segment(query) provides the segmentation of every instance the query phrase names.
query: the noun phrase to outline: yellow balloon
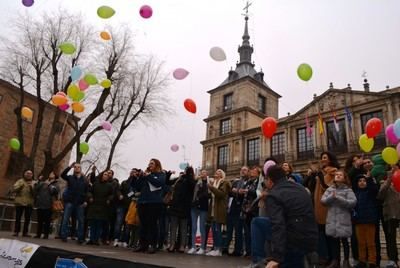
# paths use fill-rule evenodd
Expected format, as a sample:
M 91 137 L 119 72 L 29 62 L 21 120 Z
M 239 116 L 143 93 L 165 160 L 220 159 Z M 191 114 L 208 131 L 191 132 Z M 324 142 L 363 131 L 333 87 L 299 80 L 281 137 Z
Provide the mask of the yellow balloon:
M 382 157 L 383 159 L 386 163 L 391 165 L 396 164 L 399 160 L 397 153 L 397 152 L 394 148 L 390 147 L 386 147 L 382 152 Z
M 111 82 L 109 79 L 106 79 L 104 80 L 99 84 L 104 88 L 110 88 L 112 83 Z
M 68 101 L 68 100 L 65 96 L 61 95 L 53 95 L 52 100 L 53 103 L 58 106 L 66 104 Z
M 73 102 L 72 104 L 72 108 L 74 112 L 79 113 L 83 112 L 84 110 L 84 105 L 82 103 L 78 102 Z
M 362 151 L 367 152 L 367 153 L 371 151 L 373 149 L 374 145 L 374 139 L 372 138 L 367 138 L 369 137 L 365 134 L 364 134 L 359 137 L 359 145 Z
M 23 107 L 21 110 L 21 114 L 23 118 L 30 120 L 32 120 L 33 115 L 33 111 L 29 108 L 27 107 Z
M 72 84 L 68 87 L 67 92 L 68 95 L 71 99 L 76 100 L 79 94 L 80 90 L 78 86 L 74 84 Z

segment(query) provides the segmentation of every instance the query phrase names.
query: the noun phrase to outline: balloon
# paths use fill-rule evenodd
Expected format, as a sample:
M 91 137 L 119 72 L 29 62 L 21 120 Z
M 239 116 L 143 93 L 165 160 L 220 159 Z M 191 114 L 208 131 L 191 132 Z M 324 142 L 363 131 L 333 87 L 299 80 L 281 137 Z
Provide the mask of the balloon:
M 81 142 L 79 146 L 79 149 L 80 153 L 85 154 L 87 154 L 89 151 L 89 147 L 88 143 L 84 142 Z
M 91 74 L 86 74 L 83 79 L 84 79 L 84 81 L 90 85 L 95 85 L 99 82 L 98 81 L 95 75 Z
M 397 163 L 399 159 L 397 153 L 397 152 L 394 148 L 390 147 L 386 147 L 382 152 L 382 157 L 384 161 L 388 164 L 392 165 Z
M 179 168 L 182 170 L 185 170 L 188 165 L 188 163 L 184 162 L 183 162 L 179 164 Z
M 303 64 L 300 64 L 297 70 L 298 77 L 302 80 L 305 81 L 309 81 L 311 78 L 313 73 L 312 69 L 310 65 L 306 63 L 301 63 Z
M 389 124 L 386 128 L 385 132 L 386 136 L 391 144 L 395 145 L 396 144 L 400 142 L 400 141 L 397 137 L 394 132 L 394 124 Z
M 396 147 L 396 150 L 399 157 L 400 157 L 400 143 L 398 143 Z
M 74 53 L 76 50 L 75 46 L 72 43 L 66 42 L 59 44 L 59 49 L 65 54 L 69 55 Z
M 185 99 L 184 104 L 185 109 L 190 112 L 195 114 L 197 109 L 196 106 L 195 102 L 191 99 L 187 98 L 189 99 Z
M 102 6 L 98 8 L 97 13 L 100 18 L 106 19 L 110 18 L 115 14 L 115 10 L 112 8 L 108 6 Z
M 266 177 L 268 173 L 268 171 L 267 173 L 269 167 L 276 165 L 276 163 L 272 160 L 268 160 L 268 161 L 264 163 L 263 169 L 265 176 Z
M 89 87 L 89 85 L 85 80 L 81 79 L 78 83 L 80 90 L 84 91 L 85 90 Z
M 29 108 L 27 107 L 23 107 L 21 110 L 21 114 L 23 118 L 30 120 L 32 120 L 33 115 L 33 111 Z
M 110 80 L 109 79 L 105 79 L 99 84 L 104 88 L 110 88 L 112 84 Z
M 112 129 L 112 126 L 110 122 L 106 121 L 104 121 L 101 126 L 102 126 L 103 129 L 109 131 Z
M 66 104 L 68 101 L 68 100 L 65 96 L 59 95 L 58 96 L 58 92 L 57 95 L 53 95 L 52 98 L 52 102 L 56 105 L 58 106 Z
M 170 149 L 172 150 L 170 151 L 177 152 L 179 150 L 179 146 L 177 144 L 173 144 L 174 145 L 171 145 Z
M 178 80 L 182 80 L 188 76 L 189 72 L 186 70 L 182 68 L 180 68 L 176 69 L 173 73 L 173 77 Z
M 83 91 L 79 91 L 75 99 L 72 100 L 77 101 L 78 101 L 78 102 L 82 100 L 83 100 L 84 96 L 85 98 L 85 93 Z
M 81 77 L 82 73 L 82 71 L 79 66 L 74 66 L 71 70 L 71 75 L 70 73 L 71 79 L 72 81 L 76 81 L 77 80 Z
M 400 170 L 396 170 L 392 175 L 392 180 L 393 186 L 397 192 L 400 192 Z
M 367 138 L 369 137 L 365 134 L 362 134 L 359 138 L 359 145 L 361 149 L 362 150 L 367 153 L 371 151 L 373 149 L 374 145 L 374 139 L 372 138 Z
M 276 131 L 277 127 L 277 123 L 275 119 L 272 117 L 268 117 L 263 120 L 261 125 L 262 131 L 264 136 L 268 138 L 272 138 L 272 137 Z
M 69 110 L 67 109 L 71 106 L 68 104 L 62 104 L 64 105 L 60 105 L 58 108 L 63 111 Z
M 80 113 L 84 111 L 84 105 L 82 103 L 78 102 L 73 102 L 72 105 L 72 110 L 77 113 Z
M 153 11 L 151 7 L 147 5 L 143 5 L 140 9 L 139 14 L 140 12 L 140 16 L 146 19 L 150 18 L 152 16 L 153 12 Z
M 34 3 L 34 0 L 22 0 L 22 4 L 27 7 L 31 7 Z
M 365 131 L 367 135 L 369 138 L 373 138 L 378 135 L 382 128 L 383 127 L 382 122 L 379 118 L 372 118 L 368 120 L 365 126 Z
M 398 139 L 400 139 L 400 119 L 397 119 L 395 122 L 393 127 L 394 131 L 395 134 Z
M 215 60 L 216 61 L 222 61 L 226 60 L 226 55 L 223 49 L 219 47 L 212 47 L 210 50 L 209 55 L 210 53 L 211 58 Z
M 59 91 L 55 94 L 57 95 L 65 97 L 67 97 L 67 93 L 66 95 L 63 91 Z
M 16 151 L 18 151 L 20 148 L 20 143 L 18 139 L 16 138 L 12 138 L 11 140 L 10 138 L 9 144 L 10 148 Z
M 80 89 L 75 84 L 71 84 L 68 88 L 67 91 L 67 95 L 72 99 L 76 101 L 77 98 L 80 91 Z
M 108 32 L 104 31 L 103 30 L 100 34 L 100 37 L 104 40 L 109 41 L 107 40 L 111 40 L 111 36 Z

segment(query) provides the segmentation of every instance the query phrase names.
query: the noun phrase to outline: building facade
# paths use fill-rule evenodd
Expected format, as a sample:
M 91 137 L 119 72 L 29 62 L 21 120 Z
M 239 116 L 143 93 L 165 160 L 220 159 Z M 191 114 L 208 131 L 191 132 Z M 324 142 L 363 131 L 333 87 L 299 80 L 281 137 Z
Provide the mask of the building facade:
M 265 159 L 270 156 L 280 161 L 289 161 L 297 172 L 303 172 L 311 165 L 316 163 L 323 151 L 329 151 L 335 153 L 342 164 L 352 154 L 361 152 L 358 145 L 358 137 L 364 133 L 364 126 L 369 119 L 375 117 L 380 118 L 383 123 L 383 129 L 375 139 L 375 145 L 370 154 L 379 153 L 389 144 L 385 136 L 385 128 L 400 117 L 400 87 L 390 88 L 377 92 L 370 92 L 368 80 L 364 79 L 364 88 L 360 90 L 354 90 L 349 86 L 342 89 L 333 88 L 332 82 L 328 89 L 319 96 L 315 95 L 312 101 L 294 114 L 278 119 L 278 100 L 281 96 L 270 88 L 264 81 L 264 73 L 256 71 L 251 60 L 253 48 L 250 44 L 246 16 L 242 45 L 238 49 L 240 58 L 235 70 L 230 70 L 224 82 L 216 88 L 209 91 L 210 97 L 210 110 L 209 115 L 205 120 L 207 129 L 205 140 L 201 141 L 203 148 L 203 155 L 202 166 L 211 174 L 220 168 L 226 171 L 228 179 L 238 176 L 241 165 L 263 165 Z M 262 119 L 269 116 L 276 118 L 278 122 L 278 128 L 272 139 L 267 139 L 262 135 L 261 126 Z

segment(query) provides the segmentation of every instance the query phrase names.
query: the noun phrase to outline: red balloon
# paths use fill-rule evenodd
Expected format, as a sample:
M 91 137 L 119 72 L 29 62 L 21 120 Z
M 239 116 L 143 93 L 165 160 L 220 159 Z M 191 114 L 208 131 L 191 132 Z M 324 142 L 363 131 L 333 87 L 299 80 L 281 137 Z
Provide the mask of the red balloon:
M 197 110 L 195 102 L 191 99 L 185 99 L 184 104 L 185 109 L 190 112 L 195 114 Z
M 368 120 L 365 126 L 365 131 L 368 137 L 369 138 L 373 138 L 379 134 L 382 129 L 383 125 L 381 120 L 378 118 L 370 118 L 372 119 Z
M 264 136 L 268 138 L 272 138 L 272 137 L 276 131 L 277 127 L 277 123 L 275 119 L 272 117 L 268 117 L 263 120 L 261 125 L 262 131 Z
M 392 176 L 392 182 L 394 187 L 397 192 L 400 192 L 400 170 L 398 170 L 394 172 Z

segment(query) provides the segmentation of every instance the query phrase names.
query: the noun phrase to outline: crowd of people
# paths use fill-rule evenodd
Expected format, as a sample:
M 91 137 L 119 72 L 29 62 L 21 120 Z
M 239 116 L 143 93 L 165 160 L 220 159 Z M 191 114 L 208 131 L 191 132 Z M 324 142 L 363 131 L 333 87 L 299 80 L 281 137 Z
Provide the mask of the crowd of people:
M 41 176 L 35 181 L 31 170 L 24 171 L 22 178 L 14 184 L 16 211 L 14 236 L 18 236 L 21 230 L 21 217 L 25 217 L 22 235 L 29 236 L 29 225 L 32 212 L 36 207 L 38 221 L 36 238 L 48 239 L 51 231 L 51 221 L 57 218 L 61 219 L 55 235 L 65 242 L 71 237 L 76 237 L 79 244 L 97 245 L 104 244 L 122 247 L 131 247 L 136 252 L 155 253 L 160 250 L 218 257 L 224 255 L 249 257 L 254 267 L 303 267 L 304 261 L 327 268 L 344 267 L 381 267 L 381 247 L 380 234 L 382 226 L 386 242 L 386 254 L 389 260 L 386 268 L 398 267 L 398 256 L 396 236 L 400 218 L 400 195 L 393 186 L 391 175 L 400 165 L 387 166 L 379 155 L 372 158 L 360 155 L 352 155 L 341 169 L 335 155 L 329 152 L 322 152 L 318 165 L 311 166 L 303 176 L 294 171 L 289 162 L 278 163 L 274 158 L 265 159 L 264 166 L 242 167 L 236 179 L 228 180 L 223 170 L 218 169 L 211 178 L 205 169 L 196 174 L 190 165 L 180 175 L 163 169 L 159 160 L 151 159 L 146 169 L 133 168 L 128 178 L 120 183 L 111 169 L 96 174 L 96 167 L 87 177 L 83 174 L 79 163 L 74 163 L 62 172 L 60 178 L 52 172 L 48 178 Z M 66 188 L 60 187 L 60 182 L 66 182 Z M 207 244 L 212 235 L 212 245 Z M 350 263 L 350 250 L 353 259 Z

